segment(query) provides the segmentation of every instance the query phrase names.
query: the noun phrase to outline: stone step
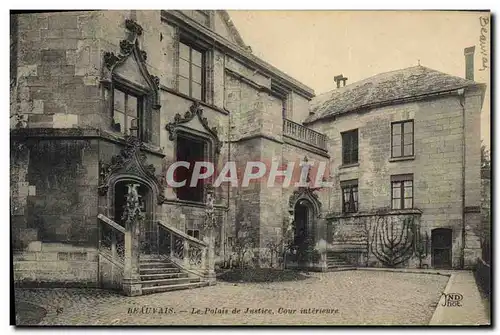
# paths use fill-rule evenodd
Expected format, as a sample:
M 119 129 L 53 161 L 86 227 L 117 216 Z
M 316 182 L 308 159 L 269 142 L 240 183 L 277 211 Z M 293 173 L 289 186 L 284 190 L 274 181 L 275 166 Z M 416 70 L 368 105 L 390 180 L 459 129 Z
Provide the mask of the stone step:
M 332 257 L 327 257 L 327 259 L 325 260 L 330 261 L 335 261 L 342 262 L 346 262 L 346 260 L 342 258 Z
M 334 268 L 351 268 L 354 266 L 347 264 L 343 264 L 345 265 L 327 265 L 327 268 L 331 269 Z
M 346 262 L 348 261 L 344 258 L 340 258 L 328 257 L 325 259 L 328 261 L 333 261 Z
M 156 286 L 163 286 L 181 284 L 199 282 L 201 278 L 195 277 L 188 278 L 190 277 L 186 278 L 174 278 L 162 279 L 158 279 L 143 281 L 141 279 L 141 283 L 143 288 L 147 287 Z
M 338 271 L 344 271 L 353 270 L 357 268 L 351 265 L 346 265 L 348 266 L 337 266 L 327 267 L 327 270 Z
M 160 279 L 179 278 L 187 278 L 189 274 L 181 272 L 176 272 L 178 273 L 168 273 L 148 274 L 144 274 L 140 275 L 141 279 L 145 281 L 150 280 Z
M 336 242 L 330 243 L 331 248 L 348 247 L 366 248 L 366 243 L 362 241 L 357 242 L 355 241 L 351 241 L 349 242 L 345 242 L 339 243 L 341 242 L 334 243 Z M 335 249 L 330 252 L 334 252 L 338 250 L 337 249 Z
M 209 285 L 209 283 L 200 281 L 201 282 L 187 283 L 171 285 L 157 286 L 143 287 L 142 289 L 142 293 L 144 294 L 148 294 L 164 292 L 178 290 L 197 288 L 207 286 Z
M 172 262 L 168 259 L 156 258 L 146 258 L 140 257 L 140 262 Z
M 144 262 L 142 261 L 139 263 L 140 267 L 148 268 L 165 267 L 171 268 L 176 267 L 173 262 L 160 262 L 162 261 L 154 262 Z
M 181 272 L 180 269 L 172 267 L 156 267 L 154 268 L 140 268 L 140 274 L 155 274 L 174 273 L 179 273 Z

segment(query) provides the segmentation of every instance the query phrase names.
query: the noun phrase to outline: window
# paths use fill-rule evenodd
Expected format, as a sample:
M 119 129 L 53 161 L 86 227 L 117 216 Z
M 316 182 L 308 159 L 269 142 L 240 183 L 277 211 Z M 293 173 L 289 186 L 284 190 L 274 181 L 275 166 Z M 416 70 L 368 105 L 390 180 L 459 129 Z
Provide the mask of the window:
M 358 129 L 349 131 L 342 133 L 342 164 L 344 165 L 353 164 L 358 162 Z
M 133 135 L 141 137 L 142 136 L 141 121 L 143 100 L 141 96 L 134 95 L 127 91 L 118 88 L 114 88 L 113 93 L 113 129 L 126 135 Z
M 401 175 L 391 176 L 391 180 L 392 198 L 392 209 L 408 209 L 413 208 L 413 175 Z
M 349 181 L 345 181 L 341 182 L 342 194 L 342 208 L 343 213 L 354 213 L 358 211 L 358 180 L 351 180 Z
M 200 231 L 197 229 L 188 229 L 187 232 L 188 235 L 193 237 L 197 239 L 201 238 L 200 237 Z
M 408 121 L 398 122 L 392 123 L 392 131 L 391 142 L 392 152 L 391 154 L 393 158 L 398 157 L 404 157 L 413 156 L 414 152 L 413 143 L 414 143 L 413 132 L 414 134 L 413 120 Z
M 184 94 L 192 98 L 203 101 L 205 100 L 204 73 L 204 68 L 205 56 L 203 52 L 192 47 L 180 41 L 179 46 L 179 58 L 178 81 L 178 85 L 179 92 Z
M 208 143 L 204 139 L 182 133 L 184 134 L 178 134 L 176 146 L 176 155 L 177 161 L 185 161 L 190 163 L 189 169 L 182 167 L 176 168 L 174 176 L 174 180 L 178 182 L 186 181 L 185 186 L 176 189 L 177 199 L 198 202 L 203 202 L 204 198 L 204 189 L 203 180 L 197 182 L 196 187 L 191 187 L 190 185 L 195 163 L 201 161 L 205 161 L 207 156 Z

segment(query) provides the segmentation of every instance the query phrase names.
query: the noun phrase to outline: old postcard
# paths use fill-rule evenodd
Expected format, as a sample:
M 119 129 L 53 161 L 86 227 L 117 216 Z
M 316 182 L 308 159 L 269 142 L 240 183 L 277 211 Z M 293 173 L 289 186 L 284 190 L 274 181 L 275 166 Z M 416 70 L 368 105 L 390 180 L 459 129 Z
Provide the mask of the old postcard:
M 10 12 L 10 207 L 13 325 L 166 325 L 491 325 L 490 316 L 490 67 L 491 20 L 489 11 L 285 11 L 157 10 Z

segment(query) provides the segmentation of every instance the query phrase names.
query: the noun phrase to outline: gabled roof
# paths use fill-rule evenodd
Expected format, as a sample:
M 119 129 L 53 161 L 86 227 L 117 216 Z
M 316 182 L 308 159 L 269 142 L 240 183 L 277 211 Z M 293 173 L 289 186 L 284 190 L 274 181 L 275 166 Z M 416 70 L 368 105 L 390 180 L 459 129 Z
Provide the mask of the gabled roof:
M 482 85 L 473 81 L 450 75 L 425 67 L 419 65 L 416 66 L 379 74 L 328 92 L 315 97 L 310 104 L 310 111 L 315 113 L 306 119 L 305 123 L 309 123 L 342 114 L 357 110 L 366 109 L 403 99 L 421 97 L 432 94 L 449 91 L 476 85 Z
M 234 39 L 240 47 L 246 48 L 248 47 L 245 43 L 236 27 L 232 22 L 232 20 L 229 14 L 226 10 L 217 10 L 216 12 L 220 15 L 226 24 L 229 31 Z

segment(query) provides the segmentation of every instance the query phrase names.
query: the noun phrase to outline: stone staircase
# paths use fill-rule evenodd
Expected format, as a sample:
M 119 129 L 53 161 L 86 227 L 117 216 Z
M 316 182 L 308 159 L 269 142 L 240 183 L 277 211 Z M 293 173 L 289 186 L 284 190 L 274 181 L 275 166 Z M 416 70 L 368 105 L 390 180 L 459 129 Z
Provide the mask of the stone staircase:
M 346 261 L 342 256 L 337 253 L 329 251 L 327 253 L 327 267 L 328 269 L 349 268 L 353 268 L 354 266 Z
M 201 278 L 190 274 L 177 266 L 172 262 L 167 259 L 163 259 L 158 256 L 141 256 L 139 266 L 142 289 L 142 294 L 149 294 L 176 290 L 189 289 L 207 286 L 210 284 Z

